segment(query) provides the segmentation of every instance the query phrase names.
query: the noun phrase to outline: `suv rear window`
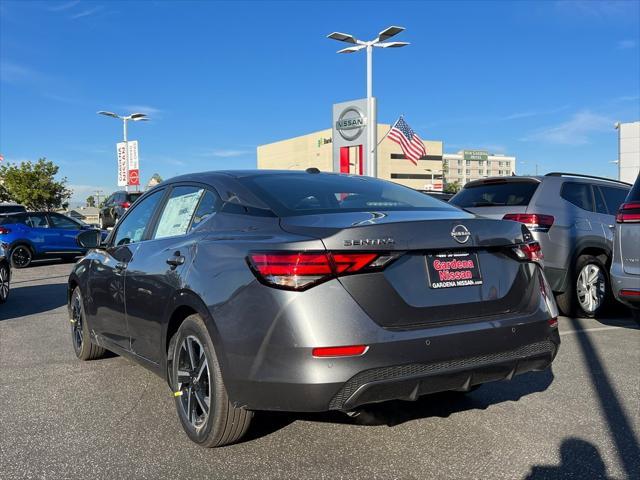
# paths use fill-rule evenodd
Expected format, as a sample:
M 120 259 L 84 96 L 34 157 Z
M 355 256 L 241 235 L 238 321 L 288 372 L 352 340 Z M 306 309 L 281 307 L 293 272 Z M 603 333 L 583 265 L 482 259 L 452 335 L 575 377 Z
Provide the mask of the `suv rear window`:
M 531 199 L 539 184 L 538 182 L 505 182 L 501 183 L 496 183 L 482 184 L 466 187 L 453 197 L 449 202 L 462 208 L 503 206 L 527 206 Z
M 390 182 L 367 177 L 326 174 L 268 174 L 239 178 L 238 180 L 254 192 L 279 216 L 311 215 L 325 213 L 356 212 L 377 210 L 382 211 L 431 210 L 458 210 L 445 203 L 423 194 L 413 189 Z
M 127 201 L 132 204 L 133 203 L 141 196 L 142 196 L 143 192 L 136 192 L 132 193 L 126 193 Z

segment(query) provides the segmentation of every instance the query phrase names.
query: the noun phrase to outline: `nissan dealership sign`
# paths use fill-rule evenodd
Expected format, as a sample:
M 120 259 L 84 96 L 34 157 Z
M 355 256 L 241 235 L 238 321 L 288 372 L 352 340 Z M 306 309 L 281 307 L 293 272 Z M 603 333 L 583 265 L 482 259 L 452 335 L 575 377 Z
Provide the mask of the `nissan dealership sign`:
M 360 99 L 333 105 L 333 112 L 332 133 L 333 143 L 333 169 L 336 173 L 340 171 L 340 152 L 342 148 L 362 146 L 363 153 L 370 151 L 372 147 L 367 144 L 368 140 L 367 129 L 371 128 L 366 114 L 367 110 L 367 99 Z M 375 105 L 375 99 L 372 100 Z M 366 157 L 366 153 L 362 156 Z M 366 161 L 362 158 L 362 162 Z

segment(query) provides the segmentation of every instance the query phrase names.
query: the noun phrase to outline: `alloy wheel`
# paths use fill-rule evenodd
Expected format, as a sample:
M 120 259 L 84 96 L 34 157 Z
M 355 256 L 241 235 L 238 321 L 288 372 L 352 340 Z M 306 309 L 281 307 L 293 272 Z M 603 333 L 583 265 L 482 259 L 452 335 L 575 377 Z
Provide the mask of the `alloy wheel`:
M 193 428 L 197 430 L 201 429 L 207 422 L 211 405 L 211 376 L 208 362 L 203 345 L 195 336 L 190 335 L 183 339 L 178 355 L 177 382 L 178 391 L 182 393 L 179 402 L 183 413 Z
M 594 313 L 602 304 L 604 300 L 606 292 L 606 287 L 605 276 L 602 270 L 598 265 L 592 264 L 588 264 L 583 267 L 578 276 L 577 283 L 577 297 L 581 308 L 587 313 Z
M 9 271 L 7 265 L 0 266 L 0 301 L 3 302 L 7 299 L 9 293 L 10 285 Z
M 13 249 L 11 256 L 11 260 L 13 265 L 17 268 L 22 268 L 27 266 L 30 264 L 32 255 L 28 248 L 28 247 L 20 245 Z
M 83 344 L 83 317 L 81 305 L 81 301 L 80 296 L 76 294 L 73 298 L 71 309 L 72 336 L 73 344 L 74 348 L 76 352 L 80 352 L 82 348 Z

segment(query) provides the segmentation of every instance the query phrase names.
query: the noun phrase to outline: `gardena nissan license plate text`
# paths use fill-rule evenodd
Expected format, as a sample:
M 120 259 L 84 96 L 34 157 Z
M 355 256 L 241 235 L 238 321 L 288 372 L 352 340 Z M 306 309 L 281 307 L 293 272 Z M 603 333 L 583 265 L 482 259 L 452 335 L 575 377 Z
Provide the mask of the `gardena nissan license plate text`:
M 449 253 L 431 254 L 426 256 L 428 271 L 430 288 L 446 288 L 468 286 L 481 285 L 482 281 L 477 253 L 460 252 Z

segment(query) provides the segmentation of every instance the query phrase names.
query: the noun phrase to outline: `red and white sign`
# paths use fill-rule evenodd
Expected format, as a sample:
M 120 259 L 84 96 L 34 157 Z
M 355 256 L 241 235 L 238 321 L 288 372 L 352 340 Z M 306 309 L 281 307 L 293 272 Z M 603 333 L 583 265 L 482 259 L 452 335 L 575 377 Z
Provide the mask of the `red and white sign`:
M 128 185 L 140 185 L 139 174 L 139 168 L 138 145 L 138 141 L 128 141 Z
M 126 186 L 128 178 L 127 151 L 127 142 L 118 142 L 117 145 L 117 162 L 118 166 L 117 183 L 118 186 Z

